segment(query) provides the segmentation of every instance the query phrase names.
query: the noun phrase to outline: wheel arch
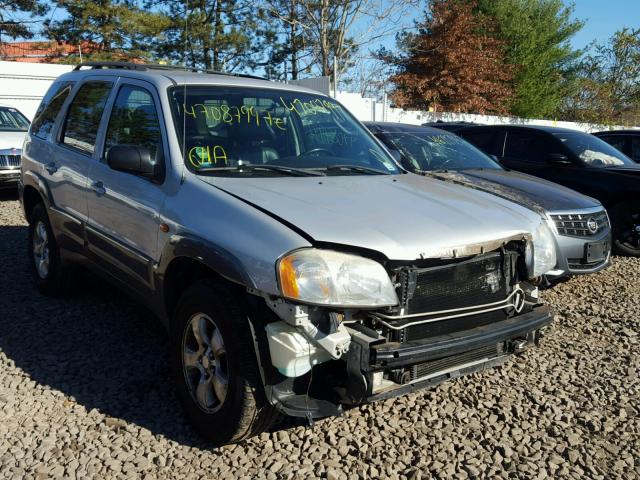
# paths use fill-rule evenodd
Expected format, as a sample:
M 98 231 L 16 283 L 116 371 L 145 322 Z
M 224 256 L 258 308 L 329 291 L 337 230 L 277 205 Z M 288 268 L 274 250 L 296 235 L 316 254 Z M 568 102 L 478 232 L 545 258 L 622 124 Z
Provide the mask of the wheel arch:
M 23 173 L 21 188 L 21 199 L 25 217 L 29 222 L 34 207 L 39 203 L 44 203 L 46 209 L 48 210 L 52 203 L 52 199 L 50 191 L 44 179 L 31 170 Z
M 216 246 L 205 240 L 193 237 L 175 236 L 170 239 L 163 255 L 158 274 L 158 287 L 161 291 L 165 316 L 168 327 L 180 297 L 185 290 L 196 282 L 206 278 L 212 278 L 227 284 L 232 290 L 240 293 L 248 288 L 254 288 L 255 284 L 238 259 L 229 252 Z

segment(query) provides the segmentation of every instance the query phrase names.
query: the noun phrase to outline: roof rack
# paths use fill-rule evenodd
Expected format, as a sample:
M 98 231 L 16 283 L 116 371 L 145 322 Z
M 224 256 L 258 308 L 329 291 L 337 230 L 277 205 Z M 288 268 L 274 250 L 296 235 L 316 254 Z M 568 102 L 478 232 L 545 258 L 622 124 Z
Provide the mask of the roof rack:
M 256 79 L 267 80 L 263 77 L 247 74 L 223 72 L 195 67 L 187 67 L 175 65 L 149 64 L 139 64 L 131 62 L 96 61 L 95 61 L 81 63 L 75 66 L 73 70 L 78 71 L 83 68 L 98 69 L 120 69 L 141 71 L 154 70 L 187 71 L 191 72 L 212 74 Z

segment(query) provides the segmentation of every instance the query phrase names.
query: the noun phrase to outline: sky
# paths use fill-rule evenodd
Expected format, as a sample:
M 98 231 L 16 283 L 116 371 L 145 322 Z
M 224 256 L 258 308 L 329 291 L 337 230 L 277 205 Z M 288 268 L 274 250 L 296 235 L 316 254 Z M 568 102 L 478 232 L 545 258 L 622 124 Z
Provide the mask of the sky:
M 585 21 L 585 27 L 574 36 L 572 43 L 575 48 L 585 48 L 591 41 L 596 40 L 601 43 L 606 40 L 618 30 L 624 27 L 636 28 L 640 28 L 640 0 L 576 0 L 575 4 L 574 17 Z

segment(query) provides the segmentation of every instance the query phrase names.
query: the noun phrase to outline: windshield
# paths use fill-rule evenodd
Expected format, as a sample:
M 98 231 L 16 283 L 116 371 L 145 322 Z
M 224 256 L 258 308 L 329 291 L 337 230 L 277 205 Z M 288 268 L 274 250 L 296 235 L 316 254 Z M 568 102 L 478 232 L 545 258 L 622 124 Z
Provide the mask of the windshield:
M 554 134 L 569 150 L 575 154 L 590 167 L 602 168 L 629 165 L 635 165 L 633 161 L 618 150 L 602 140 L 592 135 L 578 132 L 574 133 L 567 133 L 563 132 Z
M 488 169 L 501 169 L 502 167 L 485 154 L 466 141 L 453 134 L 424 132 L 419 133 L 399 132 L 389 132 L 383 133 L 390 145 L 402 153 L 407 167 L 413 170 L 429 171 L 440 170 L 458 170 L 483 168 Z
M 27 131 L 29 127 L 29 121 L 24 115 L 14 108 L 8 107 L 0 107 L 0 131 Z
M 202 174 L 270 176 L 292 174 L 323 175 L 395 174 L 401 172 L 390 156 L 352 116 L 340 104 L 325 96 L 279 90 L 213 86 L 188 86 L 185 103 L 183 87 L 176 87 L 170 90 L 178 133 L 181 138 L 184 123 L 185 162 L 189 169 Z

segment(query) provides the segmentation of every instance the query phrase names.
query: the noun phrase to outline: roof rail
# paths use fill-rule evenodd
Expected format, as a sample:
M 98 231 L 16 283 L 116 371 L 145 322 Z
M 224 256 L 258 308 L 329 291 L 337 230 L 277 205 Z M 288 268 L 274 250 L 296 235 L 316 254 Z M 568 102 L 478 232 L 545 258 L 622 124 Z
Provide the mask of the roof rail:
M 92 69 L 121 69 L 142 71 L 151 70 L 189 71 L 191 72 L 230 76 L 264 80 L 268 80 L 263 77 L 248 74 L 224 72 L 196 67 L 187 67 L 176 65 L 148 64 L 139 64 L 131 62 L 96 61 L 95 61 L 81 63 L 75 66 L 73 70 L 77 71 L 85 67 Z
M 87 67 L 91 69 L 117 69 L 140 70 L 148 70 L 144 64 L 138 64 L 131 62 L 100 61 L 92 61 L 90 62 L 84 62 L 79 64 L 75 66 L 73 70 L 76 71 L 80 70 L 84 67 Z

